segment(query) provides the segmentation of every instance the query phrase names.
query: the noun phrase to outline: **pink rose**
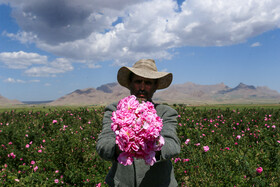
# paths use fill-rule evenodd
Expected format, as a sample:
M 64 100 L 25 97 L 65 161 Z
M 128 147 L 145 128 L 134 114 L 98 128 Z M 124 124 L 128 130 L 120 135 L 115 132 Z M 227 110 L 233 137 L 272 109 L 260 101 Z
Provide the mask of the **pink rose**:
M 190 139 L 186 139 L 185 143 L 187 146 L 190 141 Z
M 12 157 L 14 160 L 16 156 L 13 152 L 9 154 L 8 153 L 8 157 Z
M 152 165 L 156 162 L 155 153 L 156 152 L 152 151 L 148 154 L 146 154 L 144 158 L 145 158 L 146 165 L 147 164 Z
M 123 164 L 124 166 L 129 165 L 131 165 L 133 161 L 133 157 L 129 156 L 129 154 L 124 152 L 122 152 L 117 159 L 119 163 Z
M 38 166 L 34 167 L 34 172 L 36 172 L 38 168 Z
M 209 151 L 209 147 L 207 146 L 203 146 L 203 148 L 205 152 Z
M 260 174 L 261 173 L 263 172 L 263 168 L 262 167 L 258 167 L 256 170 L 256 172 Z

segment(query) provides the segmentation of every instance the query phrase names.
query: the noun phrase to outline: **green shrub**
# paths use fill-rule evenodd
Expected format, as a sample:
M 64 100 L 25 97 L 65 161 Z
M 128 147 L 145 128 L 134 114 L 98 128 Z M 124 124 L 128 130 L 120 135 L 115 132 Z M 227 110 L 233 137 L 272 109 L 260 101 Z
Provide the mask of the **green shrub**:
M 251 108 L 233 109 L 226 108 L 222 109 L 203 109 L 191 108 L 184 105 L 173 105 L 178 112 L 178 136 L 181 141 L 181 154 L 172 159 L 175 169 L 175 173 L 179 186 L 280 186 L 280 157 L 280 148 L 279 123 L 280 109 Z M 95 151 L 97 138 L 102 128 L 103 107 L 90 107 L 82 108 L 42 111 L 10 111 L 0 113 L 0 185 L 7 186 L 34 186 L 73 185 L 100 185 L 105 186 L 104 179 L 112 163 L 102 160 Z M 256 171 L 260 166 L 263 170 L 260 174 Z M 210 150 L 204 149 L 207 145 Z

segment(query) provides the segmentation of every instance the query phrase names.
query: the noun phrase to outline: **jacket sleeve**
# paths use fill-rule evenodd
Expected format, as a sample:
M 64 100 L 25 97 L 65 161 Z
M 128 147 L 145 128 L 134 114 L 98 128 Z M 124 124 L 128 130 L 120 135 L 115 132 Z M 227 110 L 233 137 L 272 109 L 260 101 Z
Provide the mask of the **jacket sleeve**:
M 111 121 L 112 112 L 116 110 L 116 104 L 110 104 L 112 105 L 108 105 L 105 109 L 105 113 L 104 114 L 102 130 L 98 137 L 98 139 L 96 147 L 97 151 L 101 158 L 105 159 L 106 160 L 115 160 L 115 149 L 116 143 L 115 139 L 116 137 L 111 127 L 112 119 Z
M 181 143 L 178 137 L 177 136 L 177 126 L 178 124 L 177 119 L 178 115 L 177 111 L 172 108 L 168 106 L 163 105 L 159 105 L 158 108 L 158 114 L 163 120 L 163 127 L 161 131 L 161 135 L 162 135 L 165 141 L 165 143 L 161 150 L 161 159 L 170 159 L 180 153 L 180 147 Z

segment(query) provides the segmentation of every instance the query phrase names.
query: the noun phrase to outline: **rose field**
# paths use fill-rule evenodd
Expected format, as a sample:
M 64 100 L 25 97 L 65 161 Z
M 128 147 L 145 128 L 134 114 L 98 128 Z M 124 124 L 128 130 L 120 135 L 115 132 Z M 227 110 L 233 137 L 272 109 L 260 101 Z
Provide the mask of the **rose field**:
M 280 106 L 264 107 L 260 106 L 254 107 L 192 107 L 181 105 L 172 105 L 178 112 L 178 136 L 181 141 L 181 154 L 172 159 L 175 170 L 175 176 L 180 186 L 280 186 Z M 110 167 L 110 162 L 102 160 L 96 152 L 96 142 L 102 127 L 103 107 L 89 106 L 91 107 L 54 108 L 56 107 L 44 108 L 2 109 L 0 115 L 0 186 L 7 186 L 81 186 L 85 185 L 94 186 L 106 186 L 104 179 Z

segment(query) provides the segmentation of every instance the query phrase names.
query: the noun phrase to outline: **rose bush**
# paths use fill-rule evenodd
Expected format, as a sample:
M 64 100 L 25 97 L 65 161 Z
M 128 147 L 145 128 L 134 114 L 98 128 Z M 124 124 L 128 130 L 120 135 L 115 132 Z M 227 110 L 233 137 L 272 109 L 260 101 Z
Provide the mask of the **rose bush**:
M 280 107 L 271 106 L 250 108 L 237 106 L 233 109 L 227 108 L 202 108 L 183 106 L 172 106 L 179 112 L 177 133 L 181 141 L 181 153 L 173 160 L 175 176 L 180 186 L 279 186 L 280 156 Z M 0 186 L 97 186 L 105 186 L 104 181 L 112 163 L 100 158 L 95 149 L 96 142 L 98 135 L 101 131 L 104 107 L 91 107 L 57 109 L 56 107 L 50 108 L 32 108 L 9 110 L 2 109 L 0 113 Z M 205 152 L 204 146 L 209 146 L 209 151 Z

